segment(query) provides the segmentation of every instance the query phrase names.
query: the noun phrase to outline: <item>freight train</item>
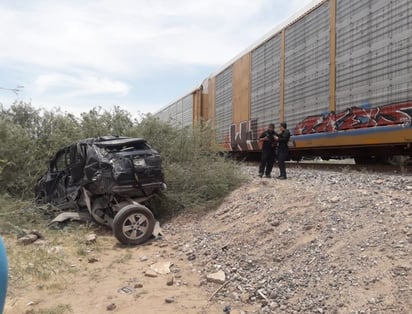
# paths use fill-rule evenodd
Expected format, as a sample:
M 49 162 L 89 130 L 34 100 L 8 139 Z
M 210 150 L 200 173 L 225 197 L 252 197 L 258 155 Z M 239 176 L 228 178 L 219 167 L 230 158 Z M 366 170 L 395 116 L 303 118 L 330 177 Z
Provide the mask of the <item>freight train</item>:
M 401 156 L 412 157 L 412 0 L 319 0 L 297 16 L 274 30 L 202 82 L 199 87 L 154 114 L 160 119 L 182 127 L 208 123 L 214 127 L 216 141 L 223 149 L 233 152 L 257 152 L 261 149 L 258 137 L 269 123 L 287 122 L 291 133 L 290 150 L 292 159 L 298 160 L 305 156 L 320 156 L 325 159 L 344 156 L 354 158 L 358 162 L 368 162 L 374 160 L 396 161 Z

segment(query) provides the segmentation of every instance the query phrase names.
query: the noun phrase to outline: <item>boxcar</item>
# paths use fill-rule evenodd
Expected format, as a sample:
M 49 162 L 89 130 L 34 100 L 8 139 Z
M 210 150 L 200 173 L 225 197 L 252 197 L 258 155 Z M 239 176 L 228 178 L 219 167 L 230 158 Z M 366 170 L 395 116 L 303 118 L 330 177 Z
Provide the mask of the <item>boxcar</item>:
M 297 17 L 278 27 L 202 82 L 201 86 L 155 114 L 160 119 L 178 125 L 192 125 L 208 120 L 215 128 L 215 141 L 222 145 L 222 149 L 234 152 L 255 152 L 260 150 L 258 136 L 268 123 L 286 122 L 293 135 L 290 143 L 292 158 L 298 159 L 306 155 L 328 158 L 339 156 L 351 156 L 361 160 L 378 157 L 387 159 L 399 155 L 412 156 L 412 3 L 408 0 L 389 1 L 385 0 L 370 1 L 366 0 L 323 0 L 300 12 Z

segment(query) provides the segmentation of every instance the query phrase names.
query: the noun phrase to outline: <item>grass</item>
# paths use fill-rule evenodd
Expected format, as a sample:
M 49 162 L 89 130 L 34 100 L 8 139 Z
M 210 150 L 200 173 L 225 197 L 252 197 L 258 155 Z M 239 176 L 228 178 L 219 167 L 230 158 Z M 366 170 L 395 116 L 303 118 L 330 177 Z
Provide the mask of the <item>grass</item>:
M 45 290 L 53 292 L 65 291 L 67 288 L 73 275 L 80 271 L 80 267 L 72 267 L 72 263 L 77 264 L 77 259 L 74 259 L 76 250 L 78 250 L 77 244 L 72 236 L 61 238 L 56 231 L 45 233 L 45 239 L 47 243 L 39 245 L 34 243 L 29 245 L 16 245 L 15 240 L 9 236 L 5 237 L 6 244 L 9 263 L 9 287 L 8 292 L 10 296 L 17 296 L 22 288 L 29 286 L 35 286 L 40 290 Z
M 66 262 L 63 254 L 52 253 L 44 247 L 26 246 L 25 247 L 17 246 L 13 248 L 9 246 L 8 251 L 8 255 L 10 262 L 10 278 L 20 281 L 29 279 L 37 281 L 46 281 L 54 275 L 56 275 L 59 269 L 67 266 L 67 262 Z
M 72 263 L 78 263 L 76 256 L 85 256 L 90 252 L 100 252 L 99 242 L 90 245 L 86 244 L 85 235 L 97 229 L 89 225 L 76 223 L 68 224 L 66 228 L 59 230 L 54 230 L 47 228 L 53 208 L 49 206 L 38 208 L 32 202 L 17 200 L 5 195 L 0 195 L 0 225 L 1 235 L 4 239 L 7 251 L 9 266 L 9 280 L 8 295 L 13 297 L 19 294 L 21 289 L 31 285 L 39 289 L 50 291 L 63 291 L 67 288 L 71 275 L 79 271 L 79 267 L 72 267 Z M 27 245 L 16 244 L 17 239 L 31 230 L 38 230 L 43 237 L 44 242 L 40 244 L 34 243 Z M 67 306 L 56 306 L 55 308 L 38 311 L 32 313 L 66 313 L 70 311 Z
M 90 270 L 88 271 L 88 275 L 91 281 L 96 282 L 97 282 L 103 277 L 101 276 L 105 276 L 106 272 L 101 268 L 96 268 L 92 270 Z
M 128 252 L 118 257 L 112 261 L 108 268 L 111 268 L 117 264 L 122 264 L 126 263 L 132 259 L 133 255 L 131 252 Z
M 62 314 L 73 313 L 71 306 L 68 304 L 59 304 L 57 306 L 45 309 L 41 309 L 35 310 L 33 309 L 26 311 L 26 314 Z
M 44 219 L 39 212 L 35 210 L 30 201 L 26 201 L 15 199 L 7 195 L 0 195 L 0 229 L 3 234 L 11 234 L 20 235 L 25 232 L 22 230 L 25 228 L 36 228 L 42 225 Z

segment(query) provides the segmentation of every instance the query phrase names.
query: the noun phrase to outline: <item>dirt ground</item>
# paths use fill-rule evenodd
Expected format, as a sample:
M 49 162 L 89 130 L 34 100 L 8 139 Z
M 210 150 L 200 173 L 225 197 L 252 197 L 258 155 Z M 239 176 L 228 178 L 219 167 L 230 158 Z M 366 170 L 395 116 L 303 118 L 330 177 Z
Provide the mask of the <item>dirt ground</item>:
M 220 313 L 228 305 L 236 313 L 412 313 L 412 177 L 406 176 L 353 172 L 333 172 L 295 169 L 289 171 L 289 180 L 256 179 L 254 167 L 245 171 L 249 178 L 244 185 L 227 197 L 217 210 L 200 213 L 187 212 L 162 225 L 164 236 L 139 247 L 120 246 L 106 229 L 84 228 L 50 232 L 44 231 L 45 242 L 23 246 L 15 245 L 16 240 L 9 236 L 5 237 L 10 259 L 10 288 L 5 313 Z M 155 278 L 144 275 L 153 263 L 171 262 L 170 274 L 157 274 Z M 219 270 L 225 272 L 227 285 L 215 293 L 223 284 L 206 281 L 206 276 Z M 97 233 L 96 243 L 86 245 L 84 237 L 89 232 Z M 173 285 L 167 285 L 173 275 Z
M 97 241 L 98 250 L 88 253 L 83 257 L 79 257 L 66 253 L 67 259 L 65 265 L 70 267 L 69 271 L 61 269 L 61 274 L 55 274 L 51 279 L 34 282 L 20 282 L 12 285 L 4 313 L 101 313 L 108 312 L 107 307 L 115 303 L 114 313 L 219 313 L 223 310 L 219 306 L 207 300 L 211 296 L 199 286 L 201 276 L 194 265 L 182 258 L 178 258 L 166 240 L 152 241 L 147 244 L 133 248 L 124 247 L 118 244 L 111 234 L 100 234 Z M 146 277 L 145 273 L 151 265 L 160 262 L 168 262 L 172 263 L 170 274 L 159 274 L 155 277 Z M 171 275 L 175 278 L 172 287 L 166 284 Z M 174 298 L 174 303 L 165 303 L 166 298 Z

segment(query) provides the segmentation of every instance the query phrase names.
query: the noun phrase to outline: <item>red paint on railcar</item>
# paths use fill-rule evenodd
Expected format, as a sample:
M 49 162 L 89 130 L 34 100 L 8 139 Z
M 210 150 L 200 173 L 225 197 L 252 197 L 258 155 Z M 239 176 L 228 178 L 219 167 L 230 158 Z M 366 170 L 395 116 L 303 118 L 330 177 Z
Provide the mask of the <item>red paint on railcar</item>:
M 296 126 L 294 130 L 294 135 L 298 135 L 345 130 L 360 128 L 383 126 L 402 124 L 410 124 L 412 117 L 412 102 L 393 104 L 372 108 L 352 107 L 340 113 L 327 113 L 319 115 L 307 117 Z

